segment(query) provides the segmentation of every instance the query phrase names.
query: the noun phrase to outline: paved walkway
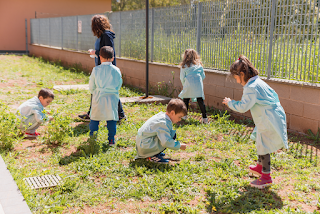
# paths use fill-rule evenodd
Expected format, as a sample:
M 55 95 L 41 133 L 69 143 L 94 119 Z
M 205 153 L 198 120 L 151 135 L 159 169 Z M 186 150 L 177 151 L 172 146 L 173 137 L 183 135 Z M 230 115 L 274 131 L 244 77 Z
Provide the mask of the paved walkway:
M 1 156 L 0 157 L 0 214 L 31 214 L 31 212 L 20 191 L 18 187 L 12 177 L 10 173 Z

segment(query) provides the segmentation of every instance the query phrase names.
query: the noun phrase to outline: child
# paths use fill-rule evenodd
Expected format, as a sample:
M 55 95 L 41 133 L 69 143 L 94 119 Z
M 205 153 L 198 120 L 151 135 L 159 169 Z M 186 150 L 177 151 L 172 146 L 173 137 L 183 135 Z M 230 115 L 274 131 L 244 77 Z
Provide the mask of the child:
M 190 97 L 194 103 L 197 100 L 199 106 L 202 113 L 202 123 L 208 123 L 208 120 L 206 112 L 206 108 L 204 102 L 203 79 L 204 81 L 205 76 L 200 58 L 198 54 L 195 50 L 191 49 L 187 49 L 184 53 L 182 62 L 180 64 L 180 79 L 183 85 L 183 89 L 179 95 L 179 96 L 184 102 L 188 111 Z
M 114 51 L 112 47 L 108 46 L 105 46 L 100 49 L 100 55 L 101 65 L 93 68 L 89 81 L 89 89 L 92 95 L 92 108 L 90 114 L 90 118 L 91 120 L 89 125 L 90 131 L 90 136 L 93 136 L 93 132 L 98 131 L 99 122 L 102 120 L 107 120 L 108 136 L 108 142 L 110 146 L 114 146 L 115 142 L 114 137 L 116 133 L 116 123 L 119 119 L 118 113 L 119 91 L 121 87 L 122 83 L 122 79 L 120 71 L 117 67 L 112 64 L 114 57 Z
M 235 101 L 228 98 L 224 98 L 223 103 L 233 110 L 243 113 L 250 109 L 254 122 L 256 126 L 251 136 L 252 139 L 256 141 L 256 145 L 258 156 L 258 162 L 256 166 L 250 166 L 249 171 L 256 175 L 261 176 L 260 178 L 251 182 L 251 186 L 256 187 L 261 189 L 272 184 L 272 179 L 270 175 L 270 154 L 284 147 L 288 149 L 287 137 L 286 116 L 284 110 L 281 105 L 277 93 L 272 88 L 259 78 L 257 69 L 252 64 L 245 56 L 240 55 L 239 59 L 232 64 L 230 68 L 231 75 L 236 79 L 237 83 L 241 84 L 244 88 L 241 101 Z
M 112 26 L 109 21 L 109 20 L 106 16 L 102 15 L 94 15 L 91 20 L 91 28 L 93 35 L 97 37 L 94 47 L 95 47 L 95 50 L 92 49 L 88 50 L 90 54 L 90 55 L 94 55 L 98 57 L 95 58 L 95 66 L 97 66 L 101 64 L 100 58 L 99 56 L 100 48 L 104 46 L 109 46 L 113 48 L 114 49 L 114 45 L 115 33 L 111 30 Z M 126 118 L 122 105 L 121 101 L 119 99 L 118 108 L 119 120 L 126 120 Z M 82 115 L 78 115 L 79 118 L 86 121 L 89 120 L 90 122 L 90 117 L 89 117 L 91 109 L 91 104 L 90 102 L 90 107 L 88 112 Z M 113 59 L 112 64 L 116 66 L 116 55 L 114 50 L 114 61 Z
M 148 161 L 165 164 L 168 164 L 169 160 L 162 158 L 166 155 L 162 152 L 167 148 L 175 150 L 181 149 L 186 150 L 186 144 L 181 144 L 177 141 L 175 141 L 176 136 L 176 132 L 171 128 L 173 128 L 172 124 L 181 121 L 181 118 L 187 114 L 187 110 L 185 105 L 182 100 L 178 99 L 172 99 L 168 104 L 166 112 L 161 112 L 155 115 L 146 121 L 142 127 L 138 130 L 138 134 L 136 138 L 136 145 L 137 155 L 136 159 L 141 158 L 146 158 Z
M 47 118 L 47 116 L 43 113 L 44 107 L 46 107 L 53 101 L 54 97 L 54 95 L 52 91 L 48 89 L 41 89 L 38 94 L 38 97 L 34 97 L 21 104 L 18 109 L 19 115 L 18 117 L 21 119 L 21 123 L 20 127 L 21 131 L 25 132 L 26 137 L 33 137 L 35 138 L 40 135 L 36 130 Z M 50 121 L 53 117 L 49 117 Z

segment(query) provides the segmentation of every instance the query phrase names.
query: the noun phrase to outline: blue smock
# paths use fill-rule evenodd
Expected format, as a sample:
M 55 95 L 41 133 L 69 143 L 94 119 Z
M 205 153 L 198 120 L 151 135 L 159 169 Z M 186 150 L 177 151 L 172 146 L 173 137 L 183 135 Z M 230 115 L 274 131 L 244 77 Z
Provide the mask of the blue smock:
M 243 113 L 250 110 L 255 124 L 256 125 L 252 134 L 250 138 L 256 141 L 257 155 L 263 155 L 272 153 L 284 147 L 288 149 L 288 143 L 286 117 L 284 110 L 281 105 L 277 94 L 268 84 L 263 81 L 257 76 L 256 76 L 249 79 L 243 89 L 243 93 L 241 101 L 233 101 L 228 102 L 228 107 L 233 110 L 238 112 Z
M 196 97 L 197 98 L 201 97 L 205 100 L 203 86 L 203 81 L 205 78 L 205 74 L 202 66 L 200 65 L 192 65 L 192 63 L 190 67 L 181 68 L 180 71 L 180 79 L 183 86 L 183 90 L 181 92 L 178 96 L 182 99 L 187 98 L 191 98 L 193 103 L 197 101 Z
M 180 150 L 180 145 L 179 141 L 174 140 L 173 138 L 176 132 L 173 128 L 172 122 L 169 117 L 165 112 L 160 112 L 147 120 L 139 130 L 136 139 L 136 146 L 137 154 L 136 158 L 144 158 L 151 157 L 161 152 L 167 148 L 174 150 Z
M 92 105 L 90 114 L 90 118 L 95 121 L 110 120 L 119 121 L 118 114 L 119 91 L 122 85 L 122 79 L 120 70 L 115 66 L 110 63 L 112 62 L 103 62 L 100 66 L 94 67 L 90 76 L 89 83 L 89 89 L 92 95 Z
M 43 112 L 44 108 L 39 99 L 37 96 L 34 97 L 28 100 L 19 106 L 18 111 L 19 113 L 18 118 L 21 119 L 21 123 L 22 127 L 32 128 L 32 126 L 37 124 L 38 123 L 43 123 L 47 118 L 47 117 Z

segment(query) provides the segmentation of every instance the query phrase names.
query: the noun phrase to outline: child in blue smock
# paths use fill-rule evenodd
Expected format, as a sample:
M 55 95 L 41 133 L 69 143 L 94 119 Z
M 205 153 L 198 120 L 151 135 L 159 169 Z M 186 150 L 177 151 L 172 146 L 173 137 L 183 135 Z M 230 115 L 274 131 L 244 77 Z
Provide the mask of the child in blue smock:
M 183 86 L 183 89 L 179 95 L 179 96 L 184 102 L 188 110 L 190 98 L 193 102 L 197 101 L 200 109 L 202 113 L 202 123 L 208 123 L 208 120 L 206 112 L 206 108 L 204 102 L 205 96 L 204 98 L 203 81 L 205 79 L 205 75 L 200 58 L 200 57 L 196 51 L 192 49 L 187 49 L 184 53 L 182 62 L 180 64 L 180 79 Z
M 243 113 L 250 110 L 255 124 L 256 125 L 252 134 L 251 138 L 256 141 L 256 145 L 258 157 L 258 162 L 256 166 L 250 166 L 249 171 L 255 175 L 259 176 L 261 178 L 251 182 L 251 186 L 259 188 L 263 188 L 272 184 L 272 179 L 270 175 L 270 167 L 271 163 L 270 158 L 270 154 L 282 148 L 288 148 L 287 137 L 286 115 L 280 103 L 277 93 L 267 84 L 259 78 L 257 69 L 252 64 L 245 56 L 240 55 L 239 59 L 232 64 L 230 68 L 230 72 L 237 82 L 243 86 L 243 94 L 240 102 L 226 98 L 223 100 L 223 104 L 227 105 L 231 109 L 238 112 Z
M 100 49 L 100 55 L 101 65 L 94 67 L 90 76 L 89 83 L 89 89 L 92 95 L 92 105 L 90 115 L 90 122 L 89 126 L 90 130 L 90 136 L 93 136 L 94 132 L 98 131 L 99 122 L 104 120 L 107 121 L 108 135 L 108 142 L 110 146 L 115 146 L 116 123 L 119 119 L 118 113 L 119 91 L 121 87 L 122 83 L 122 79 L 120 71 L 117 67 L 112 64 L 112 62 L 114 59 L 114 51 L 112 47 L 108 46 L 105 46 Z
M 164 154 L 163 151 L 167 148 L 174 150 L 180 150 L 178 149 L 186 150 L 186 144 L 180 144 L 179 141 L 176 141 L 176 132 L 173 128 L 173 123 L 177 123 L 182 120 L 180 119 L 187 114 L 187 110 L 185 105 L 183 101 L 179 99 L 172 99 L 168 104 L 166 112 L 161 112 L 148 119 L 138 131 L 136 139 L 136 146 L 137 154 L 136 159 L 141 158 L 146 158 L 146 160 L 157 163 L 166 164 L 170 163 L 168 159 L 163 158 Z
M 44 107 L 46 107 L 53 101 L 54 97 L 54 95 L 52 91 L 48 89 L 41 89 L 38 94 L 38 96 L 36 96 L 28 100 L 20 105 L 18 109 L 18 117 L 21 119 L 20 130 L 25 133 L 26 137 L 31 137 L 35 138 L 39 136 L 40 134 L 36 131 L 47 119 L 52 120 L 52 117 L 47 117 L 44 112 Z

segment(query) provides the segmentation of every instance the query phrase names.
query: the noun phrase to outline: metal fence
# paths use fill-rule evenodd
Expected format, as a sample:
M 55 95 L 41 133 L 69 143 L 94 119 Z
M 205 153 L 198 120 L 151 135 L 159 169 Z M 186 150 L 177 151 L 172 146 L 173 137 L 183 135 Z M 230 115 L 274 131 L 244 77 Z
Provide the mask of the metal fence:
M 200 54 L 204 67 L 221 70 L 227 70 L 240 54 L 246 55 L 253 63 L 263 76 L 318 83 L 320 79 L 319 75 L 320 57 L 319 51 L 320 47 L 319 30 L 320 30 L 319 9 L 320 0 L 216 0 L 189 5 L 151 9 L 149 15 L 150 57 L 151 61 L 174 64 L 178 64 L 185 49 L 190 48 L 196 49 Z M 31 43 L 53 46 L 83 51 L 93 48 L 95 39 L 91 32 L 90 23 L 92 15 L 80 16 L 39 19 L 31 19 Z M 145 59 L 145 10 L 115 12 L 107 14 L 116 34 L 115 47 L 117 56 L 139 59 Z M 82 21 L 82 32 L 78 33 L 77 25 L 78 21 Z

